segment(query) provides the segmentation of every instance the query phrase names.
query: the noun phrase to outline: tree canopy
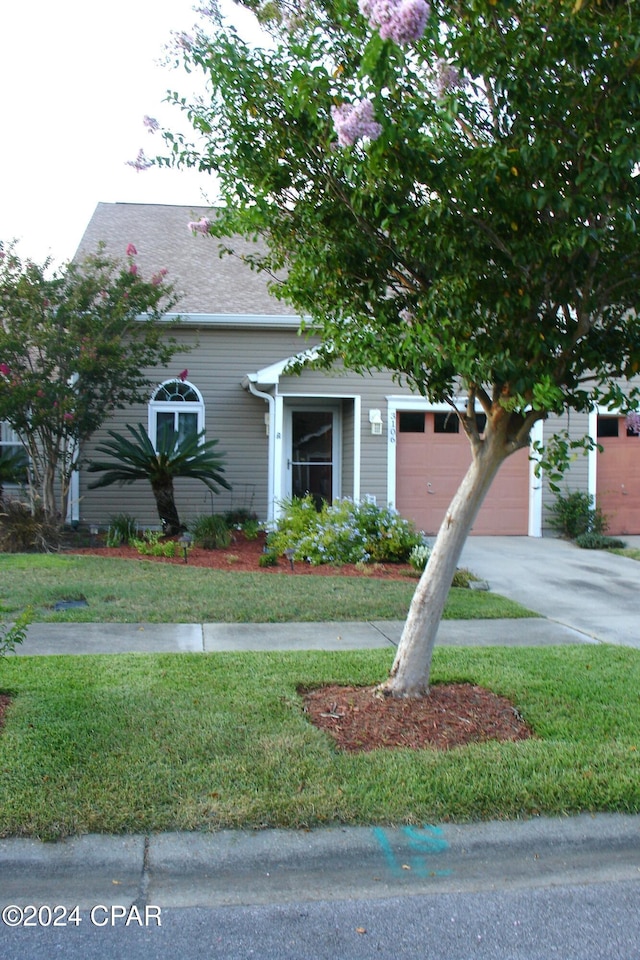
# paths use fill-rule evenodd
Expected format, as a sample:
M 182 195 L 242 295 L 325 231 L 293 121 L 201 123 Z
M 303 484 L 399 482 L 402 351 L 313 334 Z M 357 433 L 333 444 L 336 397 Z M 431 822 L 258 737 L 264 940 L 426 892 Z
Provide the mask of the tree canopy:
M 172 96 L 188 118 L 191 134 L 165 133 L 172 161 L 215 173 L 220 185 L 221 210 L 203 227 L 217 237 L 263 237 L 267 252 L 255 256 L 252 265 L 286 278 L 273 282 L 274 293 L 292 303 L 322 333 L 326 363 L 340 359 L 352 370 L 390 369 L 429 399 L 454 403 L 471 444 L 475 470 L 444 521 L 458 533 L 442 531 L 424 578 L 445 582 L 497 468 L 505 457 L 529 443 L 532 424 L 564 409 L 586 410 L 595 402 L 629 407 L 639 390 L 620 384 L 640 370 L 640 324 L 637 314 L 640 249 L 637 232 L 640 216 L 640 20 L 637 0 L 386 0 L 311 0 L 296 4 L 242 0 L 257 15 L 271 36 L 261 49 L 245 43 L 210 5 L 204 24 L 180 42 L 179 59 L 189 71 L 203 71 L 208 91 L 198 99 Z M 423 623 L 412 631 L 427 648 L 436 634 Z M 422 584 L 413 603 L 424 610 L 427 601 Z M 477 425 L 476 408 L 487 414 L 482 434 Z M 429 598 L 437 628 L 439 603 Z
M 52 273 L 49 261 L 41 265 L 19 258 L 13 246 L 0 246 L 0 420 L 7 422 L 17 434 L 29 456 L 32 487 L 49 520 L 65 519 L 69 479 L 78 462 L 80 444 L 91 436 L 113 410 L 147 398 L 150 385 L 144 369 L 168 362 L 177 347 L 159 320 L 175 301 L 163 268 L 153 278 L 143 279 L 137 269 L 135 248 L 130 243 L 122 262 L 105 256 L 102 250 L 78 263 L 71 263 Z

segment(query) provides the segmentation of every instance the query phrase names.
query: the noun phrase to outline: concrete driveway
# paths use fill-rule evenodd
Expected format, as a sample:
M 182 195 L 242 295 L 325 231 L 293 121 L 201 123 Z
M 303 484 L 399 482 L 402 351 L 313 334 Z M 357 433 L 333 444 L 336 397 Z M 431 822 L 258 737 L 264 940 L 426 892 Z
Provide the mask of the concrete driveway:
M 513 599 L 548 618 L 600 641 L 640 648 L 640 562 L 603 551 L 583 550 L 568 542 L 553 538 L 497 537 L 470 537 L 465 546 L 460 564 L 487 581 L 491 590 Z M 625 537 L 628 546 L 640 546 L 640 537 Z

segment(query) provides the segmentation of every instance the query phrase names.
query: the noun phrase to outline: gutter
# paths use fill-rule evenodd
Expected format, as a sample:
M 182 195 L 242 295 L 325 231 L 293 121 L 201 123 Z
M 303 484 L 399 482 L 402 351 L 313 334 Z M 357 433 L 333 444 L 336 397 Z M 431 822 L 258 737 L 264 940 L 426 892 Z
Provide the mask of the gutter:
M 275 398 L 272 394 L 260 391 L 251 375 L 243 377 L 242 384 L 243 388 L 248 389 L 252 395 L 267 402 L 268 406 L 269 427 L 268 440 L 268 454 L 267 515 L 267 522 L 271 523 L 274 518 L 274 489 L 275 467 L 275 435 L 274 431 L 275 421 Z

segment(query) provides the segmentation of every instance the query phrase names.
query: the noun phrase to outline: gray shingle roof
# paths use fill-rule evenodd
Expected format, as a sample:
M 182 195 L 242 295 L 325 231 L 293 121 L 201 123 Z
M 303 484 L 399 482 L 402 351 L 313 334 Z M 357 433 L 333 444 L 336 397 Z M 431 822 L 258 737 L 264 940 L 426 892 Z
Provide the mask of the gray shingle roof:
M 267 288 L 268 277 L 252 270 L 236 256 L 218 257 L 218 240 L 189 231 L 187 223 L 214 215 L 210 208 L 201 206 L 179 206 L 156 204 L 99 203 L 80 242 L 75 260 L 96 252 L 99 242 L 104 241 L 109 256 L 125 259 L 128 244 L 133 243 L 137 250 L 136 262 L 143 276 L 149 278 L 163 267 L 168 270 L 167 280 L 173 284 L 180 299 L 175 309 L 183 314 L 296 316 L 293 309 L 270 295 Z M 234 244 L 239 253 L 251 251 L 253 244 L 238 239 Z

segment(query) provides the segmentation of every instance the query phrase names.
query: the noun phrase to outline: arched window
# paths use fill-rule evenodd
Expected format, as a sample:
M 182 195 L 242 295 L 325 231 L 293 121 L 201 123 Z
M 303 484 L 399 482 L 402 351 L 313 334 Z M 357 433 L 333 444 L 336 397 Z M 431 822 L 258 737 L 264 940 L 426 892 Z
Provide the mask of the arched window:
M 149 404 L 149 437 L 156 448 L 163 431 L 175 430 L 181 440 L 187 436 L 194 436 L 204 431 L 204 404 L 201 394 L 193 384 L 179 379 L 164 381 L 155 391 Z

